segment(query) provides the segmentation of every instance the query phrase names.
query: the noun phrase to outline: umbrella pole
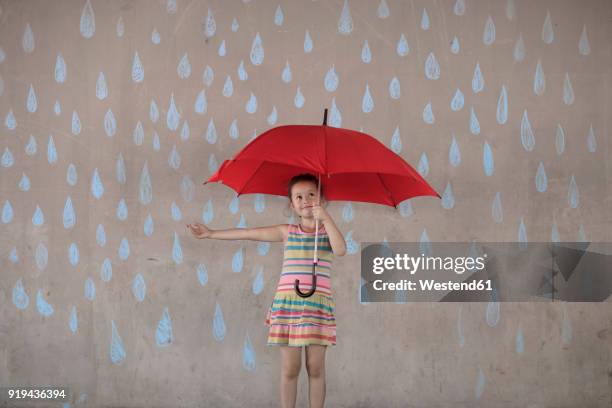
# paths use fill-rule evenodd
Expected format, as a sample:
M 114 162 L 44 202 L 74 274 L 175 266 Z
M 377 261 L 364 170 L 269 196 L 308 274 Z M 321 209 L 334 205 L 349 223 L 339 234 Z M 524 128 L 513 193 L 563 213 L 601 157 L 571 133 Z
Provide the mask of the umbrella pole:
M 319 222 L 317 218 L 315 221 L 315 239 L 313 260 L 312 273 L 312 288 L 307 292 L 301 292 L 298 279 L 295 280 L 295 287 L 296 293 L 300 296 L 304 298 L 310 297 L 314 293 L 316 289 L 316 267 L 318 263 L 318 238 Z M 318 177 L 318 190 L 317 205 L 320 205 L 321 181 L 321 176 L 319 172 Z

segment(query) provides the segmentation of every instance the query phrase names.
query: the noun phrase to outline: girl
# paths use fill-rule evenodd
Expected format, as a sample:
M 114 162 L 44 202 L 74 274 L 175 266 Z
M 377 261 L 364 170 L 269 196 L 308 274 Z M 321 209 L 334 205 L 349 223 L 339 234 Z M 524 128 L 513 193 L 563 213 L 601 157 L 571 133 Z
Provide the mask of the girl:
M 280 392 L 282 408 L 294 408 L 296 403 L 298 376 L 301 368 L 302 346 L 306 351 L 306 367 L 309 378 L 309 396 L 310 408 L 324 407 L 325 394 L 325 354 L 327 345 L 336 345 L 335 303 L 331 290 L 330 271 L 332 255 L 343 256 L 347 250 L 345 240 L 331 217 L 319 203 L 317 178 L 311 174 L 302 174 L 291 178 L 288 187 L 289 206 L 300 219 L 299 225 L 285 224 L 267 227 L 219 230 L 212 230 L 199 223 L 186 225 L 197 238 L 228 239 L 246 239 L 260 241 L 284 241 L 284 258 L 281 274 L 273 301 L 267 313 L 265 322 L 269 329 L 267 345 L 280 345 L 282 362 Z M 316 219 L 320 224 L 317 245 L 317 287 L 311 297 L 303 298 L 296 293 L 294 282 L 298 278 L 301 293 L 308 292 L 311 288 Z M 321 197 L 321 203 L 325 205 L 325 200 Z

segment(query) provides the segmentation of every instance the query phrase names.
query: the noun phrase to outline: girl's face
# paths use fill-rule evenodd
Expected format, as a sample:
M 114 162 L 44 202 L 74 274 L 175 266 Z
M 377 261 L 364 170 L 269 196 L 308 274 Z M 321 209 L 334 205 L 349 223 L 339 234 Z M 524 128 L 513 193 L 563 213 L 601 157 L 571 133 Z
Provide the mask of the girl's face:
M 308 218 L 312 218 L 312 212 L 311 207 L 317 204 L 318 200 L 318 193 L 316 184 L 309 181 L 301 181 L 293 185 L 291 192 L 291 206 L 296 211 L 297 215 Z M 323 200 L 321 200 L 321 204 L 323 204 Z

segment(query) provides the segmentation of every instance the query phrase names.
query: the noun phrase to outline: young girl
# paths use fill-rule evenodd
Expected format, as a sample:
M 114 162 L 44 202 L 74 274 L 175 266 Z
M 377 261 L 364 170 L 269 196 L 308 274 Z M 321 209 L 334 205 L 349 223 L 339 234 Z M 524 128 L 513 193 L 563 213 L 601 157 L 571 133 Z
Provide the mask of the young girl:
M 332 255 L 343 256 L 347 250 L 345 240 L 331 217 L 319 203 L 317 178 L 311 174 L 302 174 L 291 178 L 288 187 L 289 206 L 300 219 L 299 225 L 285 224 L 267 227 L 219 230 L 212 230 L 199 223 L 186 225 L 197 238 L 228 239 L 246 239 L 260 241 L 284 241 L 284 257 L 282 270 L 274 298 L 267 314 L 265 322 L 269 329 L 267 344 L 280 346 L 282 362 L 280 395 L 282 408 L 293 408 L 296 402 L 298 377 L 301 369 L 302 345 L 306 351 L 306 367 L 309 378 L 309 396 L 310 408 L 324 407 L 325 394 L 325 353 L 327 345 L 336 345 L 335 303 L 331 290 L 330 274 Z M 312 273 L 315 233 L 315 222 L 318 218 L 320 224 L 317 245 L 317 257 L 319 261 L 316 268 L 317 278 L 316 290 L 310 297 L 304 298 L 297 294 L 294 285 L 297 278 L 301 293 L 309 292 L 312 287 Z M 321 205 L 326 203 L 321 197 Z

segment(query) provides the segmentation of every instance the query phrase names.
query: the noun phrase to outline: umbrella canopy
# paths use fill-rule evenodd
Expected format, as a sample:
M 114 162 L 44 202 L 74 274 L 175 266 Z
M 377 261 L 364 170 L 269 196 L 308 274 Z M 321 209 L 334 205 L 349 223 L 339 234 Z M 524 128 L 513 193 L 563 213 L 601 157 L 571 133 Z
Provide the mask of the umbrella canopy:
M 244 194 L 260 193 L 286 196 L 288 182 L 294 176 L 301 173 L 311 173 L 322 176 L 321 182 L 327 201 L 337 200 L 367 202 L 395 206 L 404 200 L 418 196 L 441 197 L 408 163 L 372 136 L 352 130 L 327 126 L 301 125 L 287 125 L 270 129 L 254 139 L 237 154 L 233 159 L 224 161 L 216 173 L 207 182 L 221 182 L 235 190 L 239 195 Z
M 273 128 L 256 137 L 232 159 L 224 161 L 215 174 L 202 184 L 220 182 L 234 189 L 238 195 L 258 193 L 286 196 L 288 184 L 292 177 L 304 173 L 315 173 L 319 179 L 319 189 L 324 188 L 326 201 L 339 200 L 375 203 L 396 207 L 401 201 L 417 196 L 440 196 L 408 163 L 372 136 L 352 130 L 326 126 L 327 112 L 326 108 L 323 125 L 289 125 Z M 294 282 L 296 293 L 302 297 L 310 297 L 316 290 L 317 241 L 319 227 L 316 219 L 312 280 L 313 286 L 309 292 L 301 292 L 298 279 Z

